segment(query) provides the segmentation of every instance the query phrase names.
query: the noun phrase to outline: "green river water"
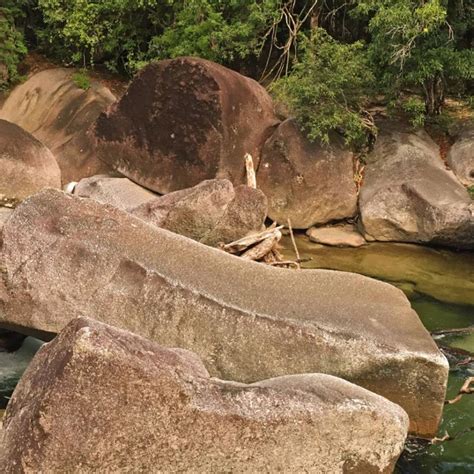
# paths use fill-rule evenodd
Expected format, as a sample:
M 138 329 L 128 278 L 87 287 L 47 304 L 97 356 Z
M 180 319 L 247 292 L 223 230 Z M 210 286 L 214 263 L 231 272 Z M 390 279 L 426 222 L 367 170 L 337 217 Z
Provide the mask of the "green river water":
M 297 244 L 302 258 L 312 259 L 302 264 L 303 268 L 324 268 L 356 272 L 386 281 L 399 287 L 405 292 L 428 330 L 437 331 L 445 329 L 464 328 L 474 325 L 474 253 L 432 249 L 414 245 L 374 243 L 357 249 L 328 247 L 310 243 L 305 235 L 297 235 Z M 474 395 L 465 395 L 459 403 L 445 406 L 443 419 L 438 436 L 442 436 L 447 432 L 453 439 L 437 445 L 430 444 L 425 441 L 410 440 L 397 465 L 397 474 L 452 473 L 461 474 L 474 473 Z M 474 360 L 464 364 L 474 352 L 474 333 L 436 337 L 437 343 L 447 356 L 451 366 L 447 398 L 454 398 L 467 376 L 474 376 Z M 40 345 L 39 341 L 28 337 L 22 348 L 14 354 L 0 354 L 0 417 L 16 382 Z M 283 243 L 285 257 L 294 259 L 290 238 L 284 236 Z
M 413 245 L 376 243 L 356 249 L 328 247 L 311 243 L 305 235 L 297 235 L 296 239 L 301 259 L 310 259 L 302 264 L 302 268 L 320 268 L 349 271 L 366 275 L 394 284 L 405 292 L 427 329 L 433 332 L 446 329 L 465 328 L 474 325 L 474 252 L 456 252 Z M 474 395 L 463 395 L 460 402 L 445 407 L 438 437 L 448 434 L 454 439 L 435 445 L 419 440 L 409 440 L 397 466 L 397 474 L 453 473 L 460 474 L 474 474 Z M 467 377 L 474 376 L 474 358 L 466 364 L 470 357 L 474 357 L 474 333 L 441 337 L 434 338 L 448 358 L 451 368 L 448 386 L 447 400 L 454 398 Z M 295 255 L 289 238 L 285 236 L 282 242 L 285 258 L 294 259 Z

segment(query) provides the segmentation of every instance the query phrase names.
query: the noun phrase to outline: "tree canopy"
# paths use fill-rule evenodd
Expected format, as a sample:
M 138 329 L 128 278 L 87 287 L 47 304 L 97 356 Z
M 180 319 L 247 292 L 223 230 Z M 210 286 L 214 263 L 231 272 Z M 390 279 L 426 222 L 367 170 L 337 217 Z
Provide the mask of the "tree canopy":
M 0 88 L 18 80 L 17 65 L 30 47 L 64 64 L 88 68 L 103 65 L 113 71 L 130 76 L 150 61 L 185 55 L 195 55 L 221 63 L 253 77 L 267 85 L 298 119 L 310 138 L 326 140 L 332 130 L 343 131 L 348 142 L 360 143 L 375 130 L 366 105 L 381 94 L 388 103 L 406 111 L 414 124 L 422 124 L 426 118 L 441 114 L 446 96 L 470 98 L 474 79 L 474 0 L 127 0 L 4 0 L 0 9 Z

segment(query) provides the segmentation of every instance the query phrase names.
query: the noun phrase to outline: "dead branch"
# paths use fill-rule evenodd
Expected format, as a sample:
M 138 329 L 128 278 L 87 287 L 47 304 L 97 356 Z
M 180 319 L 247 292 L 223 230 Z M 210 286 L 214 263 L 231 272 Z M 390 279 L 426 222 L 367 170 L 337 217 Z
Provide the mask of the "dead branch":
M 474 377 L 468 377 L 465 381 L 455 398 L 450 400 L 446 400 L 444 404 L 453 404 L 459 402 L 462 398 L 462 396 L 466 394 L 470 394 L 474 393 L 474 387 L 470 387 L 470 385 L 474 383 Z
M 256 261 L 261 259 L 270 252 L 271 252 L 275 244 L 280 240 L 282 236 L 281 232 L 278 230 L 269 237 L 260 242 L 242 254 L 241 256 L 243 259 Z
M 297 268 L 299 269 L 300 267 L 300 256 L 296 243 L 293 232 L 290 218 L 288 218 L 287 223 L 288 221 L 288 226 L 292 243 L 295 252 Z
M 243 251 L 247 249 L 247 248 L 268 238 L 275 234 L 275 232 L 279 231 L 285 226 L 277 226 L 279 227 L 270 228 L 258 233 L 252 234 L 230 243 L 223 246 L 222 249 L 230 253 L 238 253 Z
M 245 163 L 247 179 L 247 186 L 251 187 L 256 189 L 257 187 L 256 179 L 256 175 L 252 156 L 248 153 L 245 156 Z

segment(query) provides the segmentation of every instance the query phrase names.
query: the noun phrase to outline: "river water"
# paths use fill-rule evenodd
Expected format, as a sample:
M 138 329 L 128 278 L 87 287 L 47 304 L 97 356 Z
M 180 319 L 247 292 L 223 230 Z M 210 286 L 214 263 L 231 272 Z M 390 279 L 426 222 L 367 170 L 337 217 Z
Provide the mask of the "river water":
M 311 259 L 302 264 L 303 268 L 323 268 L 356 272 L 389 282 L 401 288 L 407 295 L 428 330 L 437 331 L 445 329 L 464 328 L 474 325 L 474 253 L 439 250 L 413 245 L 373 243 L 358 249 L 326 247 L 311 243 L 304 235 L 298 235 L 297 244 L 302 258 Z M 460 474 L 474 473 L 474 395 L 465 395 L 458 403 L 445 406 L 444 414 L 438 437 L 448 434 L 454 439 L 435 445 L 411 439 L 397 465 L 397 474 L 451 473 Z M 447 356 L 451 366 L 447 398 L 453 399 L 466 378 L 474 375 L 474 361 L 466 362 L 474 352 L 474 333 L 460 334 L 437 337 L 436 341 Z M 13 354 L 0 353 L 0 418 L 17 381 L 42 342 L 28 337 L 21 349 Z M 284 257 L 294 259 L 290 238 L 286 237 L 282 240 Z
M 301 258 L 310 260 L 302 264 L 302 268 L 321 268 L 355 272 L 376 278 L 393 284 L 404 291 L 426 328 L 432 332 L 449 329 L 464 328 L 474 325 L 474 252 L 457 252 L 414 245 L 375 243 L 357 249 L 322 246 L 310 242 L 306 236 L 297 234 L 296 239 Z M 438 437 L 443 437 L 447 432 L 453 439 L 434 445 L 424 441 L 410 440 L 398 463 L 396 473 L 401 474 L 449 473 L 458 474 L 474 474 L 474 395 L 463 395 L 460 402 L 445 407 Z M 474 376 L 474 332 L 434 337 L 436 342 L 448 358 L 451 368 L 448 386 L 447 399 L 454 399 L 467 377 Z M 290 239 L 285 236 L 282 242 L 285 258 L 295 259 Z

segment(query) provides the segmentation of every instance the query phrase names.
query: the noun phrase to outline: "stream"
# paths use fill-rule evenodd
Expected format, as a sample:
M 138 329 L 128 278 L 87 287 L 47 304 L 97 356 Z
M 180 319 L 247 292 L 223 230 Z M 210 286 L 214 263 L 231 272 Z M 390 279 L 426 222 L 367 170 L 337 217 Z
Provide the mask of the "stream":
M 308 260 L 302 264 L 302 268 L 320 268 L 349 271 L 367 275 L 393 284 L 405 292 L 427 329 L 432 332 L 448 329 L 464 328 L 474 325 L 474 252 L 457 252 L 414 245 L 375 243 L 356 249 L 327 247 L 309 242 L 305 235 L 297 235 L 296 239 L 301 258 Z M 454 438 L 436 445 L 416 439 L 409 440 L 397 466 L 397 474 L 452 473 L 461 474 L 474 473 L 474 395 L 464 395 L 459 403 L 445 406 L 443 418 L 438 437 L 442 437 L 447 433 Z M 474 357 L 474 332 L 466 334 L 451 334 L 443 336 L 435 336 L 435 340 L 448 358 L 451 367 L 447 398 L 453 399 L 466 378 L 474 375 L 474 360 L 466 363 L 470 356 Z M 18 352 L 10 354 L 0 352 L 0 418 L 17 381 L 42 342 L 29 337 Z M 295 259 L 290 237 L 283 237 L 282 243 L 284 258 Z

